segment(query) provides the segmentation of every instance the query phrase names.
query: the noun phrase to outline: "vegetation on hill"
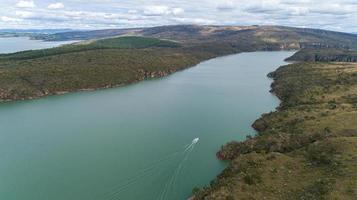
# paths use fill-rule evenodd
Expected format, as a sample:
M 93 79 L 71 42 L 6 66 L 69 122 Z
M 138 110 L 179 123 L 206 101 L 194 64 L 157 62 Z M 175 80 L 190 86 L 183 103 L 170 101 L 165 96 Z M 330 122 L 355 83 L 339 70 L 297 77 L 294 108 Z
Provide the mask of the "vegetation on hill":
M 42 97 L 42 96 L 58 94 L 75 91 L 93 89 L 112 87 L 133 83 L 144 79 L 164 76 L 174 72 L 197 64 L 204 59 L 208 59 L 210 55 L 200 54 L 190 54 L 174 49 L 165 49 L 100 49 L 61 54 L 33 59 L 7 62 L 0 62 L 0 97 L 1 101 L 8 101 Z
M 37 50 L 32 50 L 14 53 L 8 54 L 0 54 L 0 61 L 32 59 L 37 58 L 55 55 L 77 52 L 92 50 L 103 49 L 141 49 L 145 48 L 162 47 L 173 48 L 181 46 L 177 43 L 172 41 L 162 40 L 154 38 L 139 37 L 131 36 L 123 37 L 105 39 L 101 40 L 91 41 L 80 43 L 71 44 L 53 48 Z
M 104 38 L 118 36 L 132 35 L 157 38 L 162 39 L 168 39 L 190 44 L 195 43 L 213 43 L 217 42 L 230 43 L 236 45 L 243 43 L 258 43 L 265 42 L 270 44 L 274 44 L 282 48 L 286 48 L 288 47 L 297 49 L 307 47 L 328 47 L 351 48 L 357 49 L 357 35 L 316 29 L 297 28 L 278 26 L 213 26 L 183 25 L 177 25 L 175 26 L 164 26 L 144 28 L 128 29 L 114 29 L 90 31 L 80 31 L 60 33 L 39 36 L 35 39 L 54 40 L 83 40 Z
M 320 62 L 357 62 L 357 51 L 355 51 L 344 49 L 328 48 L 316 49 L 310 48 L 306 48 L 299 51 L 292 56 L 286 59 L 288 61 L 299 61 Z
M 254 137 L 248 137 L 246 141 L 240 142 L 232 142 L 224 146 L 217 154 L 220 159 L 229 161 L 229 166 L 207 187 L 194 189 L 195 199 L 213 200 L 254 199 L 355 199 L 357 195 L 357 79 L 357 64 L 337 63 L 299 63 L 281 67 L 269 76 L 275 79 L 271 89 L 282 101 L 278 111 L 264 115 L 253 124 L 254 128 L 258 130 L 258 135 Z

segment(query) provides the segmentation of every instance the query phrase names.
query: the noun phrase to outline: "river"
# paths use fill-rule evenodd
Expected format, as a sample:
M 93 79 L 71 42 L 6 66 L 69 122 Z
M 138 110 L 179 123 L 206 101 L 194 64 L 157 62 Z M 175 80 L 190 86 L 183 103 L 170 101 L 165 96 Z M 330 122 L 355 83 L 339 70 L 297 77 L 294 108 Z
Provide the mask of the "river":
M 194 187 L 208 184 L 226 165 L 216 159 L 215 154 L 223 144 L 232 140 L 244 140 L 248 134 L 256 133 L 250 126 L 262 113 L 271 111 L 279 105 L 279 100 L 269 92 L 271 81 L 266 75 L 284 63 L 284 59 L 294 52 L 255 52 L 244 53 L 212 59 L 191 68 L 160 79 L 150 80 L 123 87 L 89 92 L 81 92 L 32 100 L 0 104 L 0 199 L 13 200 L 107 200 L 111 199 L 132 200 L 140 199 L 151 200 L 180 200 L 189 198 Z M 194 138 L 199 138 L 199 142 L 185 150 Z

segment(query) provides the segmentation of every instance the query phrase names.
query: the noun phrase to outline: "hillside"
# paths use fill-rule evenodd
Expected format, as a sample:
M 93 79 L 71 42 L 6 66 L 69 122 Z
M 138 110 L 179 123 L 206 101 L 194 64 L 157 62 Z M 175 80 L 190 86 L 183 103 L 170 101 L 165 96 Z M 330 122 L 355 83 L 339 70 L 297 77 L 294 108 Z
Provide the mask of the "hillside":
M 186 25 L 178 25 L 174 26 L 164 26 L 148 28 L 126 29 L 115 29 L 91 31 L 69 32 L 45 35 L 36 39 L 55 40 L 81 40 L 94 39 L 117 36 L 132 35 L 174 40 L 189 43 L 203 43 L 228 42 L 232 44 L 259 42 L 275 43 L 277 46 L 286 47 L 299 48 L 315 46 L 322 47 L 330 47 L 357 48 L 357 35 L 316 29 L 297 28 L 278 26 L 208 26 Z
M 246 141 L 240 142 L 232 142 L 224 146 L 217 155 L 220 159 L 229 161 L 229 166 L 207 187 L 194 189 L 195 199 L 210 200 L 243 199 L 354 199 L 357 195 L 357 147 L 357 64 L 337 63 L 300 63 L 281 67 L 270 75 L 274 80 L 272 91 L 283 101 L 278 111 L 264 115 L 252 125 L 258 132 L 257 137 L 248 137 Z
M 136 82 L 144 79 L 164 76 L 174 72 L 188 67 L 197 64 L 201 61 L 212 57 L 213 55 L 198 52 L 194 53 L 189 53 L 182 50 L 177 43 L 150 38 L 134 37 L 123 37 L 103 40 L 80 44 L 68 45 L 51 49 L 28 51 L 17 53 L 0 55 L 0 97 L 1 101 L 7 101 L 36 98 L 48 95 L 60 94 L 73 91 L 98 89 L 118 86 Z
M 325 49 L 314 49 L 306 48 L 299 51 L 292 56 L 286 59 L 288 61 L 299 61 L 318 62 L 318 61 L 325 62 L 357 62 L 357 51 L 353 51 L 345 49 L 323 48 Z

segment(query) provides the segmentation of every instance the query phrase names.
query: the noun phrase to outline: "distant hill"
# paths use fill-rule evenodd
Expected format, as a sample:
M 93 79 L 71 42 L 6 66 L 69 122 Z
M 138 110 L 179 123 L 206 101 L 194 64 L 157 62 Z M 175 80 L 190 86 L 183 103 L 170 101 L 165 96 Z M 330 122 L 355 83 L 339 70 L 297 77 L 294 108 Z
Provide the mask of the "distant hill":
M 177 25 L 173 26 L 164 26 L 148 28 L 120 29 L 113 29 L 89 31 L 80 31 L 41 35 L 34 38 L 38 39 L 51 40 L 57 41 L 62 40 L 79 40 L 96 39 L 127 35 L 133 35 L 166 39 L 175 40 L 188 43 L 220 43 L 224 42 L 232 44 L 238 44 L 256 42 L 266 42 L 270 44 L 274 44 L 283 48 L 289 47 L 298 49 L 306 47 L 328 47 L 351 48 L 357 49 L 357 35 L 353 34 L 316 29 L 298 28 L 279 26 L 209 26 L 187 25 Z

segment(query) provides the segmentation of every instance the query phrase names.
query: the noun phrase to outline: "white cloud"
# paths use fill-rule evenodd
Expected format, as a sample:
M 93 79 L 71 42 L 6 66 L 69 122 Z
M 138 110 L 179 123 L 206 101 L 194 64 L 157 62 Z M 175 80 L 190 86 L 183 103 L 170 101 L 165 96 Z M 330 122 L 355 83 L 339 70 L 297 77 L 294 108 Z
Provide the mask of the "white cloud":
M 0 0 L 0 28 L 12 27 L 27 28 L 37 27 L 66 28 L 87 28 L 98 29 L 112 27 L 122 28 L 165 25 L 180 24 L 205 24 L 228 25 L 247 25 L 256 24 L 260 25 L 273 24 L 292 26 L 318 28 L 325 28 L 337 30 L 343 30 L 351 32 L 357 32 L 357 25 L 355 25 L 357 20 L 357 0 L 324 0 L 323 4 L 320 0 L 209 0 L 131 0 L 30 0 Z
M 176 15 L 180 15 L 184 13 L 184 9 L 180 8 L 173 8 L 172 10 L 172 14 Z
M 178 15 L 183 13 L 184 11 L 184 9 L 176 7 L 172 8 L 164 5 L 152 5 L 144 8 L 144 14 L 147 15 L 152 16 L 169 15 Z
M 55 3 L 49 4 L 47 8 L 50 9 L 61 9 L 65 7 L 63 3 L 59 2 Z
M 4 16 L 2 16 L 1 19 L 1 21 L 6 22 L 20 22 L 23 20 L 21 19 L 15 18 Z
M 237 4 L 236 4 L 231 0 L 221 0 L 217 1 L 216 9 L 217 7 L 217 9 L 222 11 L 227 10 L 231 10 L 235 9 Z
M 213 20 L 198 18 L 174 18 L 174 20 L 180 23 L 187 24 L 187 23 L 191 23 L 203 25 L 211 25 L 217 23 L 217 21 Z
M 20 0 L 16 5 L 17 7 L 22 8 L 33 8 L 37 6 L 35 4 L 34 1 L 30 0 Z
M 16 11 L 15 14 L 17 17 L 22 18 L 29 18 L 35 15 L 34 14 L 33 12 L 25 11 Z

